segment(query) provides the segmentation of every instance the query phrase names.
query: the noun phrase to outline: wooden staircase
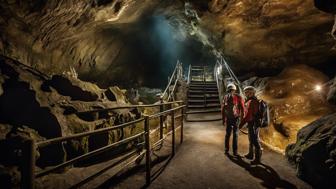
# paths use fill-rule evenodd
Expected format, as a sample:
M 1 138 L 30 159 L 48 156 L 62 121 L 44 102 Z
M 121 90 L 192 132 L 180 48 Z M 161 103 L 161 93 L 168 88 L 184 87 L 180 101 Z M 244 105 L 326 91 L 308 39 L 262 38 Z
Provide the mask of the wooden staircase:
M 220 104 L 218 90 L 216 81 L 213 80 L 213 78 L 207 78 L 207 71 L 206 66 L 190 66 L 189 69 L 188 83 L 189 83 L 188 87 L 187 102 L 186 121 L 216 121 L 221 120 L 220 108 Z

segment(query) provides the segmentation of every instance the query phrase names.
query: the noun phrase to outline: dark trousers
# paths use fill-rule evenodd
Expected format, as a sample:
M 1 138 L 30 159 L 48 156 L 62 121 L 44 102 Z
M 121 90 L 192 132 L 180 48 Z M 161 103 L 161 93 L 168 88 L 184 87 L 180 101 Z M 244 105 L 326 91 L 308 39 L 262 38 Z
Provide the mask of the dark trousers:
M 229 143 L 231 134 L 233 131 L 233 137 L 232 146 L 233 152 L 237 152 L 238 144 L 238 118 L 234 118 L 232 119 L 227 119 L 226 127 L 225 144 L 225 151 L 229 151 Z
M 248 122 L 248 126 L 247 124 L 248 130 L 249 147 L 249 151 L 252 152 L 253 152 L 253 147 L 254 147 L 256 151 L 260 151 L 261 148 L 259 136 L 259 129 L 260 129 L 256 124 L 255 122 Z

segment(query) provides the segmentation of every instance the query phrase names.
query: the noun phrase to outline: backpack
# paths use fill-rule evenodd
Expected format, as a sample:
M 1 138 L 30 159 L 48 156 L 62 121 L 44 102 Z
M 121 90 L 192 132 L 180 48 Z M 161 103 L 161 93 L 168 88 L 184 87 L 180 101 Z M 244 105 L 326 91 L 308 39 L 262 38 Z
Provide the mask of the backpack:
M 259 113 L 260 123 L 259 127 L 263 128 L 269 126 L 270 122 L 269 108 L 268 104 L 264 101 L 263 100 L 259 100 Z
M 230 119 L 234 118 L 239 117 L 240 113 L 239 105 L 239 101 L 241 97 L 237 95 L 233 95 L 233 96 L 226 95 L 224 99 L 224 106 L 226 117 Z

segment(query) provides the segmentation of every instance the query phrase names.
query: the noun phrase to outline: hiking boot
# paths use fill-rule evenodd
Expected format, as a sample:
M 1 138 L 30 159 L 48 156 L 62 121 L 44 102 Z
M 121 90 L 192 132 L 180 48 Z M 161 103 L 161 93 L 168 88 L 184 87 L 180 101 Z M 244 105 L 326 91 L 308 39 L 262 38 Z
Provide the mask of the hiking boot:
M 233 156 L 237 157 L 241 157 L 240 156 L 237 152 L 233 152 Z
M 245 155 L 243 156 L 247 159 L 252 160 L 254 156 L 253 153 L 254 152 L 250 152 Z
M 255 152 L 255 158 L 252 162 L 251 160 L 251 164 L 260 164 L 261 162 L 262 150 L 260 149 L 256 149 Z
M 224 150 L 225 155 L 229 155 L 229 150 Z

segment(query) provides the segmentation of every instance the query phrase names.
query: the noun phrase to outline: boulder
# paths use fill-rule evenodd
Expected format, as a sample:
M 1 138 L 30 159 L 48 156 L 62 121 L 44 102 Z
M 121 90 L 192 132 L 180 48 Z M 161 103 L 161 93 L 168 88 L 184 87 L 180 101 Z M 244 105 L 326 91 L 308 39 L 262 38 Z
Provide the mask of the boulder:
M 297 135 L 297 139 L 295 143 L 289 145 L 286 149 L 286 156 L 290 162 L 296 165 L 297 171 L 297 175 L 311 184 L 315 187 L 322 188 L 335 188 L 336 186 L 336 117 L 336 113 L 334 113 L 323 117 L 311 123 L 299 130 Z

